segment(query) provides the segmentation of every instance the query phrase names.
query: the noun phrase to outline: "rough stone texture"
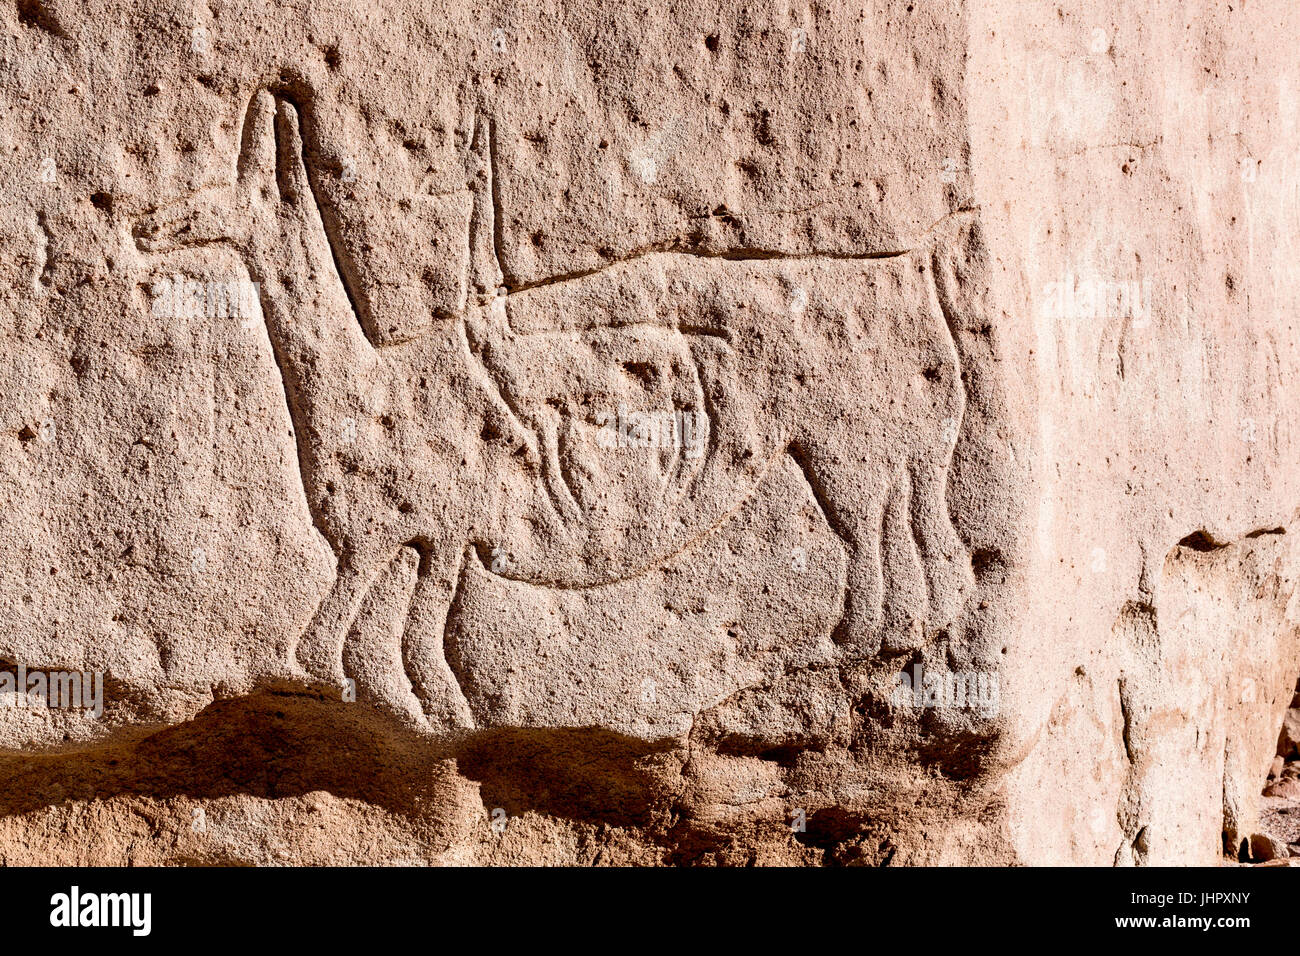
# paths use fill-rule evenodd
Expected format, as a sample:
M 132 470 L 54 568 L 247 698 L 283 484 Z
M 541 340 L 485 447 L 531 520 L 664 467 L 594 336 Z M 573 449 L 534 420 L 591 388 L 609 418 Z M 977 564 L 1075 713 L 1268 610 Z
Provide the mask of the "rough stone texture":
M 490 863 L 1169 864 L 1280 854 L 1259 803 L 1300 666 L 1299 395 L 1300 67 L 1284 42 L 1300 25 L 1292 4 L 893 3 L 252 4 L 23 0 L 0 7 L 1 264 L 0 655 L 7 669 L 104 671 L 105 713 L 0 707 L 0 860 L 21 863 Z M 898 694 L 901 673 L 975 678 L 996 692 L 975 707 Z
M 1300 686 L 1297 691 L 1285 716 L 1277 747 L 1277 757 L 1285 761 L 1300 759 Z

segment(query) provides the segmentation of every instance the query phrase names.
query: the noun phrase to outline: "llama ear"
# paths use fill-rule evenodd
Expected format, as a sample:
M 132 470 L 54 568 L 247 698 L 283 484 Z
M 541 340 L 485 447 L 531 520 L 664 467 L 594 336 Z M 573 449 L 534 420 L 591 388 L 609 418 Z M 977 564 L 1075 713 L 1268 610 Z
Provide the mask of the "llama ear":
M 504 283 L 504 275 L 498 255 L 501 240 L 499 221 L 500 211 L 496 209 L 497 184 L 494 151 L 495 124 L 488 116 L 480 114 L 475 117 L 470 143 L 470 154 L 467 165 L 470 189 L 473 195 L 470 244 L 470 274 L 471 290 L 485 297 L 493 297 Z
M 275 124 L 275 176 L 282 201 L 295 205 L 310 200 L 312 192 L 305 164 L 300 118 L 298 108 L 288 100 L 280 99 L 276 101 Z
M 275 122 L 277 105 L 275 97 L 263 88 L 253 95 L 246 110 L 241 135 L 241 145 L 236 167 L 236 177 L 240 190 L 246 194 L 256 191 L 269 197 L 274 196 L 277 151 Z

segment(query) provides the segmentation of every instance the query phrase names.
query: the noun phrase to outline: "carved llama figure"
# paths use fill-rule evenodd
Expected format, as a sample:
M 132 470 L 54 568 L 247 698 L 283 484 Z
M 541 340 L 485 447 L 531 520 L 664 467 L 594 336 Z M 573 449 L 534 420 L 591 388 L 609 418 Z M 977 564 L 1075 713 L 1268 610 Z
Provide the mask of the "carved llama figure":
M 405 720 L 434 731 L 473 727 L 472 709 L 448 663 L 443 636 L 466 560 L 535 587 L 590 587 L 634 576 L 691 546 L 729 517 L 783 455 L 793 458 L 848 555 L 844 613 L 834 637 L 844 660 L 907 650 L 953 619 L 970 585 L 970 562 L 948 516 L 944 486 L 965 403 L 957 359 L 928 249 L 873 256 L 740 254 L 717 256 L 690 250 L 648 252 L 581 276 L 563 277 L 487 294 L 416 340 L 376 347 L 364 333 L 320 215 L 293 101 L 262 89 L 248 104 L 234 186 L 220 197 L 191 197 L 148 216 L 135 229 L 140 247 L 155 251 L 223 241 L 238 250 L 260 288 L 261 306 L 294 426 L 301 477 L 312 519 L 339 559 L 336 580 L 295 649 L 302 679 L 337 686 L 350 677 L 364 697 Z M 696 420 L 701 455 L 678 446 L 613 456 L 592 438 L 618 408 L 640 406 Z M 392 616 L 393 626 L 358 632 L 358 614 Z M 480 183 L 479 214 L 492 217 L 490 190 Z M 477 275 L 500 274 L 493 264 L 478 262 Z M 486 157 L 488 124 L 474 139 Z

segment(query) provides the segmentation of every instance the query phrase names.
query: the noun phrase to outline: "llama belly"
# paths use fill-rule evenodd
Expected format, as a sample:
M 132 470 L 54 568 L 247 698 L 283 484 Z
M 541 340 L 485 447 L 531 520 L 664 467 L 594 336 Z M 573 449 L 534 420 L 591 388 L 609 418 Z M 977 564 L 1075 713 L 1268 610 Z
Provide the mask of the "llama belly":
M 650 741 L 684 734 L 695 715 L 751 686 L 762 685 L 787 672 L 832 660 L 835 648 L 830 636 L 842 610 L 846 562 L 845 546 L 831 529 L 797 464 L 783 455 L 756 490 L 721 525 L 679 553 L 631 578 L 593 587 L 565 587 L 502 577 L 472 557 L 464 567 L 446 629 L 446 653 L 478 727 L 599 727 Z

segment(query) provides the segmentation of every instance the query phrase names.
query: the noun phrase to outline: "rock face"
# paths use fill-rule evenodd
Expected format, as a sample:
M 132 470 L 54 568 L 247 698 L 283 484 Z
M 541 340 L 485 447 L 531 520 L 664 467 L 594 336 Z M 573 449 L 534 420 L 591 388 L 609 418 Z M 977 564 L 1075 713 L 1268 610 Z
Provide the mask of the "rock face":
M 1098 3 L 671 4 L 331 4 L 311 6 L 27 1 L 0 10 L 3 286 L 0 577 L 0 860 L 13 863 L 1181 864 L 1282 854 L 1260 823 L 1261 799 L 1300 666 L 1300 271 L 1300 69 L 1286 44 L 1300 17 L 1286 2 L 1110 10 Z

